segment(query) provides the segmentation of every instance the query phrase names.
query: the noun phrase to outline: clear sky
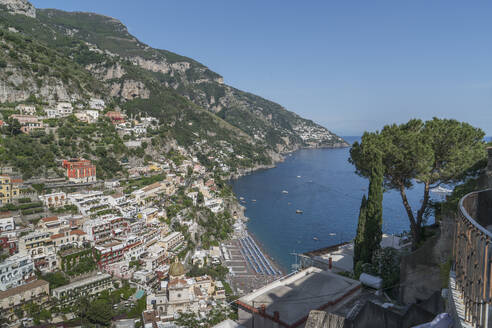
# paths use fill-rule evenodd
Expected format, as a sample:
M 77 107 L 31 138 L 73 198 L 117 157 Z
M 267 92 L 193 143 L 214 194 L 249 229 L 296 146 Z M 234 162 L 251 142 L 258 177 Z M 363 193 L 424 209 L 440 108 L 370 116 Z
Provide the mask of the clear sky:
M 303 116 L 314 120 L 341 135 L 360 135 L 363 131 L 380 129 L 384 124 L 405 121 L 413 117 L 428 119 L 434 116 L 460 119 L 483 129 L 492 136 L 492 3 L 483 1 L 422 0 L 402 1 L 364 1 L 218 0 L 146 0 L 138 1 L 116 0 L 33 0 L 33 4 L 39 8 L 56 8 L 71 11 L 90 11 L 114 17 L 122 21 L 137 38 L 154 47 L 170 50 L 197 60 L 223 76 L 227 84 L 268 98 Z

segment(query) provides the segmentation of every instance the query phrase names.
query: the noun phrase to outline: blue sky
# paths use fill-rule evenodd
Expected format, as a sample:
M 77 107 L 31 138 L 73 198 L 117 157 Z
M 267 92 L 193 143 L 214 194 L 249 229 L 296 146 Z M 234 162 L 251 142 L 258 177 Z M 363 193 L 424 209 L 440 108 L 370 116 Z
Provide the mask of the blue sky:
M 154 47 L 166 49 L 196 59 L 223 76 L 227 84 L 268 98 L 303 116 L 314 120 L 341 135 L 359 135 L 365 130 L 376 130 L 389 123 L 402 122 L 414 117 L 428 119 L 434 116 L 458 119 L 482 128 L 488 135 L 492 135 L 492 4 L 484 1 L 465 2 L 461 1 L 330 1 L 250 0 L 246 1 L 216 0 L 147 0 L 143 1 L 101 0 L 68 1 L 64 0 L 34 0 L 33 4 L 39 8 L 55 8 L 73 11 L 92 11 L 117 18 L 127 25 L 130 32 L 144 42 Z

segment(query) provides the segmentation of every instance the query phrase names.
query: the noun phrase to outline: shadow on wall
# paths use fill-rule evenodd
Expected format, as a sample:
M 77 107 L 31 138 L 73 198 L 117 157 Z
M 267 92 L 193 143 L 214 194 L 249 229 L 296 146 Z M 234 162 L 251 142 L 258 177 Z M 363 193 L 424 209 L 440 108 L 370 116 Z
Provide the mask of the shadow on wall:
M 336 311 L 349 301 L 354 299 L 360 292 L 361 287 L 360 282 L 312 267 L 297 273 L 286 277 L 262 288 L 257 291 L 245 296 L 238 300 L 239 323 L 247 328 L 303 327 L 311 310 L 316 309 L 328 311 Z
M 322 311 L 312 311 L 306 324 L 306 327 L 313 328 L 394 328 L 392 327 L 406 328 L 432 321 L 437 314 L 444 312 L 444 303 L 439 293 L 435 293 L 427 300 L 419 304 L 414 304 L 407 308 L 403 313 L 394 311 L 388 308 L 385 308 L 370 301 L 364 304 L 359 311 L 349 318 L 344 318 L 335 314 L 329 313 Z

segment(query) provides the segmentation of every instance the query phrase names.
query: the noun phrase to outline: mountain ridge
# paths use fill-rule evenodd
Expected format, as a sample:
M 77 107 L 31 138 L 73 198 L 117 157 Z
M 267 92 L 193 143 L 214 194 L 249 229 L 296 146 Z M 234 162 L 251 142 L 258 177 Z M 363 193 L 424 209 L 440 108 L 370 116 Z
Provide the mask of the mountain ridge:
M 269 158 L 277 157 L 272 152 L 279 154 L 305 147 L 344 147 L 349 146 L 344 140 L 315 122 L 305 119 L 274 102 L 225 84 L 222 76 L 195 60 L 166 50 L 152 48 L 129 33 L 125 25 L 118 18 L 85 12 L 67 12 L 56 9 L 35 9 L 34 18 L 30 10 L 23 16 L 19 10 L 9 11 L 7 4 L 15 9 L 27 3 L 23 0 L 0 0 L 5 9 L 0 11 L 0 26 L 31 38 L 72 61 L 74 75 L 84 77 L 84 82 L 77 80 L 72 84 L 78 87 L 66 88 L 72 79 L 52 81 L 56 86 L 56 98 L 50 91 L 34 89 L 37 97 L 44 97 L 48 103 L 67 96 L 72 100 L 81 101 L 92 96 L 99 96 L 130 113 L 144 112 L 159 117 L 168 116 L 171 109 L 173 117 L 178 117 L 189 107 L 204 109 L 217 118 L 239 129 L 253 147 L 267 151 Z M 0 77 L 0 82 L 12 82 L 11 76 L 25 72 L 17 70 L 9 77 Z M 19 94 L 18 101 L 28 99 L 28 92 Z M 32 81 L 38 78 L 39 73 L 32 71 Z M 190 124 L 186 133 L 191 135 L 194 129 Z M 96 92 L 89 87 L 99 83 Z M 26 59 L 32 67 L 32 58 Z M 176 110 L 178 102 L 183 109 Z M 91 77 L 85 77 L 84 71 L 88 72 Z M 13 101 L 1 97 L 0 101 Z M 17 79 L 25 84 L 27 80 Z

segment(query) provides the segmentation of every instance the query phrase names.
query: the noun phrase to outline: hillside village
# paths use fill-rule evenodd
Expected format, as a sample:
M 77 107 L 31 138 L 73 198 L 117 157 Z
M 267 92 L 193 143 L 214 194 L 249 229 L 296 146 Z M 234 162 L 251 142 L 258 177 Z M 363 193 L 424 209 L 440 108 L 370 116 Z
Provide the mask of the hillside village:
M 2 166 L 0 180 L 0 205 L 2 211 L 0 221 L 2 260 L 0 264 L 0 304 L 7 320 L 20 320 L 26 315 L 24 303 L 34 301 L 50 312 L 50 318 L 61 320 L 76 315 L 74 304 L 80 296 L 95 295 L 103 290 L 116 291 L 123 287 L 122 281 L 129 282 L 135 293 L 128 299 L 134 299 L 134 304 L 145 298 L 147 305 L 143 310 L 154 310 L 165 317 L 173 319 L 178 310 L 204 315 L 226 301 L 226 290 L 233 295 L 226 281 L 220 242 L 232 238 L 234 221 L 241 230 L 241 213 L 229 188 L 222 181 L 218 184 L 214 173 L 205 167 L 182 147 L 176 147 L 172 158 L 162 156 L 139 166 L 121 162 L 127 177 L 104 180 L 98 179 L 98 167 L 86 158 L 56 158 L 62 177 L 23 179 L 14 166 Z M 48 122 L 71 117 L 91 125 L 101 119 L 111 121 L 120 137 L 131 136 L 125 143 L 129 148 L 147 138 L 147 131 L 158 123 L 156 119 L 148 116 L 133 120 L 118 111 L 105 111 L 105 102 L 99 99 L 91 99 L 88 105 L 90 109 L 81 111 L 64 102 L 40 111 L 36 106 L 20 104 L 15 107 L 16 113 L 1 121 L 3 130 L 19 124 L 20 133 L 31 134 L 50 129 Z M 191 269 L 198 273 L 192 277 L 185 274 Z M 32 320 L 39 323 L 40 316 L 36 313 Z M 227 167 L 217 162 L 222 171 L 227 171 Z M 176 293 L 184 295 L 176 298 Z

